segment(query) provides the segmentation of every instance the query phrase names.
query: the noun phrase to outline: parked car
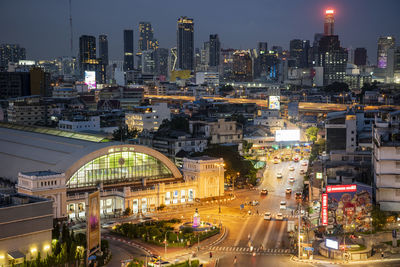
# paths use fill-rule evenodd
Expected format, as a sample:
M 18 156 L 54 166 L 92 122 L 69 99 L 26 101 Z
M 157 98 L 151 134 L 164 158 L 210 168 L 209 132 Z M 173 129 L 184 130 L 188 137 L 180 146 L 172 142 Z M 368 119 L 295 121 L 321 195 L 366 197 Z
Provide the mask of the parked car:
M 286 208 L 286 201 L 281 201 L 280 204 L 280 209 L 286 210 L 287 206 Z
M 264 220 L 271 220 L 272 216 L 270 212 L 266 212 L 264 215 Z
M 277 174 L 277 178 L 282 178 L 283 177 L 281 172 L 278 172 Z

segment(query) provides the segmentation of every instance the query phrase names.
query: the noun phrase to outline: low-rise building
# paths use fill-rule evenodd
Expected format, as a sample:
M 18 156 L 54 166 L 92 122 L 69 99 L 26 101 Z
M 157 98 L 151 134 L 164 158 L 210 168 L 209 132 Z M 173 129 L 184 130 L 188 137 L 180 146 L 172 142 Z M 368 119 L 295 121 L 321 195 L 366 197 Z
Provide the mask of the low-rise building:
M 10 100 L 9 105 L 7 110 L 8 118 L 8 122 L 15 124 L 26 125 L 33 125 L 38 124 L 46 125 L 50 122 L 50 118 L 52 114 L 52 105 L 48 103 L 42 99 L 38 96 L 31 96 L 29 97 L 22 97 Z
M 159 127 L 165 119 L 170 120 L 171 116 L 171 112 L 166 103 L 158 103 L 151 106 L 143 106 L 135 108 L 130 112 L 125 113 L 125 123 L 129 129 L 136 129 L 140 131 L 146 130 L 151 131 L 157 131 Z
M 91 116 L 87 117 L 83 116 L 76 116 L 69 120 L 60 120 L 58 126 L 58 128 L 62 130 L 75 132 L 90 131 L 100 131 L 100 116 Z
M 53 214 L 52 210 L 53 200 L 26 195 L 17 193 L 19 194 L 0 194 L 0 266 L 13 266 L 23 263 L 25 257 L 28 260 L 35 259 L 39 253 L 45 255 L 51 252 L 51 247 L 53 223 Z
M 208 119 L 204 120 L 189 120 L 189 127 L 190 133 L 194 136 L 202 136 L 210 139 L 210 144 L 236 143 L 241 142 L 243 137 L 243 131 L 242 127 L 238 125 L 237 121 L 226 119 Z

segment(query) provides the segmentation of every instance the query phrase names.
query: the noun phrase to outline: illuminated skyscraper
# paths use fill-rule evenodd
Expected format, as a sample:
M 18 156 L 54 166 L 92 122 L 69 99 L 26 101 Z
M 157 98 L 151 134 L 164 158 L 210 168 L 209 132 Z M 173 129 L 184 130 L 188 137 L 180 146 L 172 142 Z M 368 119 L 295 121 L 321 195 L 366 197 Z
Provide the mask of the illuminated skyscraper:
M 98 61 L 96 57 L 96 40 L 94 36 L 82 35 L 79 40 L 79 64 L 80 74 L 82 78 L 83 76 L 85 71 L 97 71 L 98 69 Z
M 152 26 L 150 22 L 140 22 L 139 25 L 139 48 L 138 46 L 139 51 L 150 50 L 150 49 L 155 50 L 158 48 L 158 42 L 155 38 L 154 40 L 153 30 Z
M 234 79 L 235 81 L 246 82 L 252 81 L 253 79 L 252 61 L 249 50 L 238 50 L 233 53 L 233 71 Z
M 25 48 L 20 47 L 18 44 L 1 44 L 0 47 L 0 67 L 7 68 L 9 62 L 17 62 L 20 60 L 25 60 L 26 58 L 26 53 Z
M 108 42 L 107 35 L 100 35 L 99 38 L 99 66 L 100 74 L 99 72 L 100 79 L 100 83 L 106 83 L 106 71 L 108 64 Z
M 185 17 L 179 17 L 177 24 L 177 57 L 178 61 L 177 68 L 184 70 L 194 70 L 194 26 L 193 19 Z
M 326 11 L 325 9 L 325 14 L 324 31 L 324 35 L 327 36 L 334 35 L 334 10 L 332 9 L 327 9 Z
M 215 67 L 219 66 L 220 62 L 220 52 L 221 48 L 220 47 L 220 43 L 219 38 L 217 34 L 212 34 L 214 35 L 210 35 L 209 44 L 209 66 L 214 67 Z
M 387 55 L 388 49 L 394 48 L 395 46 L 395 38 L 392 36 L 387 36 L 383 37 L 380 37 L 378 40 L 377 61 L 378 68 L 386 68 L 387 66 Z
M 257 51 L 259 55 L 261 54 L 265 54 L 268 53 L 268 43 L 266 42 L 258 42 L 258 51 Z
M 133 34 L 133 30 L 124 30 L 124 71 L 134 70 L 134 53 Z

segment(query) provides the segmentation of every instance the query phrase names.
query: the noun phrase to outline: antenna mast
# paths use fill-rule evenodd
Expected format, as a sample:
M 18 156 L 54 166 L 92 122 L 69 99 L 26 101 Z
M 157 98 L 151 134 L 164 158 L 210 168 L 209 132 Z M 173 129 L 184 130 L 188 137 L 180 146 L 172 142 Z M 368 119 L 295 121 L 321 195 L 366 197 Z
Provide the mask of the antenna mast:
M 72 20 L 72 9 L 71 0 L 69 0 L 69 15 L 70 31 L 70 47 L 71 57 L 73 57 L 73 37 Z

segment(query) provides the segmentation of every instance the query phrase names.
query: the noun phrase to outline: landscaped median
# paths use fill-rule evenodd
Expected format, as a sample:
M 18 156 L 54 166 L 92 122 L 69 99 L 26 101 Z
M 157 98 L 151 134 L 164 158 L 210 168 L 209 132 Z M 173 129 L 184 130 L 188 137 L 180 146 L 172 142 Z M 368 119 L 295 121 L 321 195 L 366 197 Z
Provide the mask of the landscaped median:
M 182 225 L 181 220 L 177 219 L 172 219 L 170 220 L 166 220 L 147 222 L 137 224 L 127 223 L 122 224 L 115 227 L 112 232 L 115 234 L 123 236 L 132 239 L 139 239 L 143 242 L 160 246 L 164 246 L 166 241 L 169 247 L 189 247 L 199 242 L 217 234 L 220 232 L 220 228 L 213 226 L 208 230 L 202 231 L 194 231 L 194 227 L 181 227 Z

